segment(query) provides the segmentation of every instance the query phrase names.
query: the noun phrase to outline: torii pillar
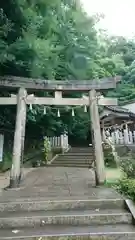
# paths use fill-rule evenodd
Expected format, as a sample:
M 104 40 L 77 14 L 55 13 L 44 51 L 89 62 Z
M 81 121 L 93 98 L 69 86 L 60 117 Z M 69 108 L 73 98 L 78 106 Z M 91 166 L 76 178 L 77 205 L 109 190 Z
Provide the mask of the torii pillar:
M 15 188 L 18 187 L 22 176 L 21 169 L 21 158 L 23 158 L 24 139 L 25 135 L 25 131 L 26 115 L 26 101 L 27 93 L 26 89 L 22 88 L 20 88 L 18 92 L 17 99 L 17 109 L 16 124 L 14 138 L 13 152 L 12 165 L 10 179 L 10 183 L 9 187 L 11 188 Z M 16 97 L 13 98 L 16 99 Z
M 93 132 L 93 142 L 95 154 L 95 167 L 96 181 L 96 185 L 103 185 L 105 181 L 106 178 L 105 171 L 104 157 L 103 152 L 102 141 L 100 125 L 100 121 L 98 109 L 97 99 L 96 92 L 95 90 L 91 90 L 90 92 L 89 90 L 89 102 L 90 110 L 91 124 L 91 128 Z

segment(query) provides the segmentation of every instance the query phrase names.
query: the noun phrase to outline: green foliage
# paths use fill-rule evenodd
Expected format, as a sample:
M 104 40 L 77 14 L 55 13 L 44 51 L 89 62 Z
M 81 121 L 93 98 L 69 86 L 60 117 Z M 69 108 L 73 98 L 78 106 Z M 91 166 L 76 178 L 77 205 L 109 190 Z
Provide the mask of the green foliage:
M 135 157 L 133 153 L 131 152 L 130 152 L 127 157 L 126 161 L 121 159 L 121 169 L 122 169 L 124 173 L 124 177 L 118 181 L 117 186 L 116 184 L 116 189 L 121 193 L 132 199 L 134 202 L 135 200 Z
M 127 178 L 135 178 L 135 154 L 134 154 L 131 152 L 129 152 L 127 157 L 126 160 L 121 159 L 120 166 L 121 164 L 121 168 L 125 174 L 126 174 Z
M 69 80 L 73 79 L 88 80 L 95 78 L 99 78 L 111 76 L 118 74 L 123 76 L 122 83 L 118 86 L 116 90 L 110 91 L 104 95 L 118 97 L 120 103 L 122 104 L 129 100 L 135 98 L 135 42 L 121 37 L 107 37 L 105 33 L 97 34 L 95 25 L 99 20 L 100 16 L 88 17 L 83 10 L 77 0 L 36 0 L 32 1 L 22 0 L 1 0 L 0 13 L 0 75 L 11 75 L 49 79 Z M 89 115 L 83 112 L 82 108 L 76 109 L 75 117 L 71 117 L 71 112 L 65 107 L 60 110 L 62 116 L 58 119 L 56 109 L 48 110 L 46 115 L 43 115 L 43 107 L 35 106 L 32 112 L 28 110 L 26 138 L 30 135 L 35 139 L 40 139 L 44 135 L 61 135 L 66 129 L 71 139 L 78 139 L 83 142 L 87 139 L 88 132 L 90 127 Z M 15 118 L 15 108 L 11 107 L 0 106 L 0 126 L 9 129 L 14 128 Z M 37 92 L 37 96 L 46 96 L 48 93 L 41 92 Z M 9 96 L 10 92 L 1 92 L 1 95 Z M 77 96 L 74 93 L 72 97 Z M 10 122 L 8 117 L 10 114 Z
M 101 76 L 101 70 L 96 63 L 97 55 L 99 48 L 97 41 L 97 34 L 94 26 L 96 19 L 86 16 L 79 4 L 74 0 L 67 1 L 63 0 L 52 1 L 44 0 L 37 1 L 15 0 L 13 1 L 9 0 L 7 5 L 3 0 L 1 5 L 0 26 L 0 49 L 2 50 L 0 53 L 0 74 L 13 75 L 17 75 L 26 77 L 41 77 L 47 79 L 58 79 L 62 80 L 67 79 L 88 79 Z M 76 111 L 77 113 L 73 120 L 70 114 L 66 111 L 66 107 L 61 109 L 61 117 L 57 119 L 57 114 L 56 110 L 49 110 L 47 115 L 43 115 L 43 108 L 36 105 L 32 111 L 28 111 L 27 126 L 27 135 L 33 135 L 34 133 L 37 139 L 44 135 L 62 134 L 64 130 L 68 130 L 69 134 L 74 135 L 83 139 L 86 137 L 89 127 L 88 123 L 86 124 L 86 128 L 84 128 L 84 122 L 89 122 L 88 121 L 89 116 L 86 116 L 81 109 Z M 2 122 L 6 128 L 9 124 L 7 114 L 1 111 Z M 8 105 L 7 110 L 9 115 L 14 116 L 10 121 L 12 126 L 14 126 L 15 117 L 15 113 Z M 45 96 L 45 93 L 36 93 L 41 96 Z M 33 128 L 35 129 L 33 134 Z M 103 70 L 102 77 L 104 74 Z
M 131 198 L 134 202 L 135 200 L 135 179 L 121 178 L 123 179 L 119 180 L 117 185 L 116 186 L 116 190 L 122 194 L 128 197 L 129 198 Z

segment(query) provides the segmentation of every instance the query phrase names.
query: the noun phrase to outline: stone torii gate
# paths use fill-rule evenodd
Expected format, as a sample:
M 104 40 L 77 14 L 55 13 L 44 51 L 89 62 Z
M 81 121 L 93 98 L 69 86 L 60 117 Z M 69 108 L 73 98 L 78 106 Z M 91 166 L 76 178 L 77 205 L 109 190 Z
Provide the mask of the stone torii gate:
M 99 80 L 83 81 L 51 81 L 35 79 L 16 77 L 0 77 L 0 87 L 6 88 L 19 88 L 18 95 L 11 95 L 11 97 L 0 97 L 0 105 L 17 105 L 17 111 L 13 150 L 12 164 L 10 184 L 10 187 L 18 187 L 20 182 L 21 174 L 21 156 L 23 155 L 25 132 L 26 114 L 27 104 L 49 105 L 66 106 L 66 105 L 73 106 L 89 106 L 92 126 L 91 125 L 94 135 L 94 142 L 95 156 L 96 166 L 97 184 L 103 184 L 105 180 L 105 172 L 103 152 L 102 145 L 102 141 L 100 127 L 100 123 L 98 109 L 98 104 L 103 106 L 108 105 L 117 105 L 117 99 L 107 98 L 97 98 L 96 91 L 112 89 L 116 88 L 116 83 L 120 81 L 120 77 L 100 79 Z M 35 90 L 53 91 L 56 95 L 53 97 L 36 97 L 33 95 L 28 95 L 26 89 Z M 75 98 L 62 98 L 62 92 L 69 92 L 74 91 L 89 92 L 89 97 Z

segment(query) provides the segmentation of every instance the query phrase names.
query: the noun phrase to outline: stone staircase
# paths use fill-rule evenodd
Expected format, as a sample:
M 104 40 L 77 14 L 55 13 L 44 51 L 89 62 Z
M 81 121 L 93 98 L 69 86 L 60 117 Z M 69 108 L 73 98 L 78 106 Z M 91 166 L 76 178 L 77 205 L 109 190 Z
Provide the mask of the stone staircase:
M 53 240 L 62 239 L 81 239 L 102 240 L 100 239 L 109 240 L 135 240 L 135 227 L 132 223 L 132 215 L 126 210 L 125 203 L 123 199 L 102 199 L 72 200 L 54 200 L 34 199 L 14 199 L 14 201 L 2 202 L 0 204 L 0 240 L 48 240 L 55 239 Z
M 91 167 L 94 161 L 94 152 L 92 147 L 82 148 L 74 148 L 76 147 L 72 148 L 67 152 L 63 154 L 59 154 L 54 160 L 54 161 L 51 162 L 50 166 L 65 167 L 74 167 L 87 168 Z
M 127 202 L 117 193 L 113 189 L 104 187 L 94 188 L 92 186 L 92 171 L 85 168 L 57 167 L 53 167 L 37 168 L 30 172 L 21 184 L 19 189 L 13 189 L 6 191 L 0 191 L 0 240 L 70 240 L 68 239 L 75 240 L 89 240 L 135 240 L 135 227 L 133 217 L 128 208 Z M 68 152 L 68 156 L 81 156 L 80 160 L 85 162 L 84 156 L 90 158 L 90 149 L 80 149 L 78 154 L 77 149 L 73 148 Z M 72 158 L 69 165 L 72 166 L 72 161 L 77 158 Z

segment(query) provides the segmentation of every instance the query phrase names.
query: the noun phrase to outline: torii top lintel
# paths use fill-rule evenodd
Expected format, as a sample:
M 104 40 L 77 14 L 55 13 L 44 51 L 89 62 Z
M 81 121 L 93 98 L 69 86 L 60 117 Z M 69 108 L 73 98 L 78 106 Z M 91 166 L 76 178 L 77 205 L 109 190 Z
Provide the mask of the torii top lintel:
M 29 78 L 20 77 L 10 76 L 1 76 L 0 79 L 0 87 L 7 88 L 18 88 L 22 87 L 28 89 L 42 90 L 51 91 L 61 90 L 62 91 L 88 91 L 92 89 L 99 90 L 112 89 L 116 88 L 116 84 L 121 81 L 121 77 L 119 76 L 105 78 L 92 80 L 72 80 L 60 81 L 39 79 Z

